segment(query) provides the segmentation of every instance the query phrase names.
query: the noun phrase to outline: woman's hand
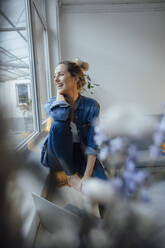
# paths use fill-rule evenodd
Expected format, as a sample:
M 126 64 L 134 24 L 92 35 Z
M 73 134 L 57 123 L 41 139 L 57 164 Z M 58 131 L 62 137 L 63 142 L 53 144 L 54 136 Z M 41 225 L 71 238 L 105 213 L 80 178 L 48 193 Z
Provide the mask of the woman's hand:
M 87 182 L 86 181 L 91 177 L 89 176 L 83 176 L 81 179 L 80 191 L 83 193 L 83 184 Z
M 81 190 L 81 178 L 76 174 L 74 174 L 70 176 L 67 176 L 68 184 L 75 189 L 80 192 Z
M 56 100 L 59 101 L 65 101 L 70 104 L 73 105 L 73 98 L 69 96 L 64 94 L 57 90 L 57 96 Z
M 59 93 L 61 92 L 57 90 L 57 96 L 56 100 L 59 101 L 66 101 L 66 100 L 63 94 Z

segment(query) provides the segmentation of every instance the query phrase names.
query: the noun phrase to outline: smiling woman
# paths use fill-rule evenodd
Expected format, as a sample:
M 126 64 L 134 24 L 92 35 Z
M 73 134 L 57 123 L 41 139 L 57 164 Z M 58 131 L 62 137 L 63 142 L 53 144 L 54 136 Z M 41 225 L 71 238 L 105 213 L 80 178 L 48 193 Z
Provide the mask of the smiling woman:
M 97 148 L 94 139 L 94 120 L 98 117 L 100 108 L 99 104 L 93 99 L 81 95 L 80 91 L 85 84 L 85 80 L 83 70 L 88 70 L 88 64 L 77 59 L 76 63 L 71 61 L 63 61 L 58 64 L 55 70 L 54 80 L 57 90 L 57 96 L 50 99 L 46 105 L 46 113 L 53 118 L 53 120 L 47 140 L 47 156 L 43 158 L 42 163 L 56 172 L 60 171 L 66 173 L 67 183 L 78 191 L 82 190 L 83 183 L 91 176 L 98 177 L 105 180 L 107 179 L 104 169 L 97 158 Z

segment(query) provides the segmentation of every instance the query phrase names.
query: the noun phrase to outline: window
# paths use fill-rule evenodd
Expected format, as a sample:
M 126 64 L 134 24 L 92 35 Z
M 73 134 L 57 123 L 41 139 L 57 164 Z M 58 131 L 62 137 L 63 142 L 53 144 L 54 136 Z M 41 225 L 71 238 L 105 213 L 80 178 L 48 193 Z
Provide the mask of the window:
M 29 84 L 16 84 L 17 96 L 17 104 L 19 105 L 24 104 L 28 104 L 30 100 L 29 98 L 28 85 Z
M 29 61 L 28 39 L 27 30 L 26 11 L 25 6 L 25 2 L 21 0 L 17 0 L 13 1 L 9 0 L 2 0 L 1 3 L 0 21 L 1 25 L 0 46 L 0 85 L 1 83 L 0 92 L 0 101 L 3 106 L 5 110 L 6 117 L 6 121 L 9 126 L 9 133 L 10 138 L 12 138 L 14 146 L 15 146 L 22 142 L 29 136 L 34 132 L 34 124 L 33 111 L 31 107 L 28 111 L 26 111 L 20 107 L 20 104 L 23 104 L 32 98 L 28 89 L 28 84 L 32 85 Z
M 13 141 L 11 142 L 14 147 L 24 145 L 27 141 L 27 140 L 41 130 L 41 124 L 46 118 L 44 109 L 44 105 L 47 100 L 50 93 L 49 86 L 49 73 L 47 45 L 47 32 L 46 23 L 44 15 L 44 0 L 39 1 L 37 0 L 24 0 L 26 1 L 18 0 L 1 0 L 0 21 L 1 28 L 0 32 L 0 103 L 4 110 L 6 122 L 9 126 L 8 134 Z

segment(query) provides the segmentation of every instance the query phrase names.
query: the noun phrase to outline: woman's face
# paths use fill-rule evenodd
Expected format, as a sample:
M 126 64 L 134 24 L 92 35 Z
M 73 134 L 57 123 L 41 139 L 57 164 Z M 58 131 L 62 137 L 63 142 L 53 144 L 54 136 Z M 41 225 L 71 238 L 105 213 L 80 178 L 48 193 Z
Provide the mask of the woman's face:
M 56 67 L 54 77 L 54 82 L 56 86 L 58 92 L 62 93 L 63 94 L 67 94 L 65 95 L 72 93 L 76 90 L 77 90 L 77 83 L 76 77 L 70 76 L 72 75 L 68 72 L 67 65 L 63 64 L 61 64 Z

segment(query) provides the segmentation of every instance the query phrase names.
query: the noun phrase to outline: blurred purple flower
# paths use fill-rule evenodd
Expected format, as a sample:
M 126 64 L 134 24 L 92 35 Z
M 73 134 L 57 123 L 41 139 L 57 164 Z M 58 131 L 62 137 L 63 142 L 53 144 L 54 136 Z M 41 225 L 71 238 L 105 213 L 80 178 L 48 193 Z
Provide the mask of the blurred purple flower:
M 137 185 L 135 181 L 132 179 L 134 178 L 131 179 L 126 181 L 125 184 L 125 192 L 134 193 L 137 189 Z
M 129 197 L 141 187 L 147 178 L 148 178 L 149 174 L 147 171 L 143 170 L 137 170 L 136 167 L 136 161 L 134 158 L 133 160 L 129 158 L 129 155 L 126 162 L 126 166 L 124 171 L 123 172 L 122 176 L 124 183 L 124 192 L 126 197 Z
M 136 166 L 135 161 L 132 160 L 128 158 L 126 164 L 126 170 L 127 170 L 131 172 L 133 172 L 134 171 Z
M 134 178 L 135 182 L 139 185 L 143 183 L 144 183 L 145 180 L 149 177 L 149 173 L 145 170 L 139 170 L 135 173 Z
M 103 149 L 102 147 L 99 153 L 99 156 L 100 160 L 104 161 L 107 157 L 109 153 L 109 149 L 108 146 L 104 146 Z
M 99 146 L 103 144 L 103 142 L 107 141 L 107 139 L 106 135 L 101 132 L 99 132 L 95 134 L 94 139 L 97 145 Z
M 122 188 L 123 184 L 123 182 L 121 178 L 120 177 L 116 177 L 112 179 L 111 179 L 110 183 L 111 183 L 113 187 L 117 190 L 120 190 Z
M 142 188 L 139 193 L 140 199 L 145 202 L 150 202 L 151 200 L 151 198 L 148 190 L 144 188 Z
M 152 144 L 149 148 L 150 155 L 153 159 L 157 159 L 159 157 L 160 153 L 160 147 L 153 145 Z
M 137 149 L 136 145 L 132 144 L 131 144 L 128 149 L 128 154 L 129 158 L 134 159 L 136 159 L 137 155 Z
M 118 137 L 116 138 L 115 138 L 109 141 L 111 142 L 109 142 L 110 148 L 110 152 L 113 153 L 120 151 L 121 151 L 121 152 L 125 150 L 127 143 L 127 139 L 123 137 Z
M 132 180 L 133 176 L 134 176 L 134 172 L 130 171 L 129 171 L 125 169 L 123 172 L 122 176 L 126 182 L 127 181 Z

